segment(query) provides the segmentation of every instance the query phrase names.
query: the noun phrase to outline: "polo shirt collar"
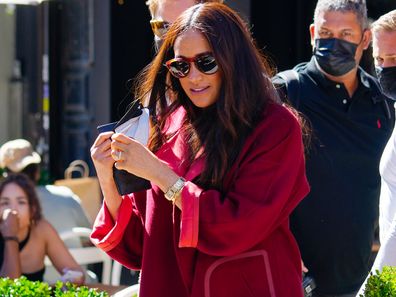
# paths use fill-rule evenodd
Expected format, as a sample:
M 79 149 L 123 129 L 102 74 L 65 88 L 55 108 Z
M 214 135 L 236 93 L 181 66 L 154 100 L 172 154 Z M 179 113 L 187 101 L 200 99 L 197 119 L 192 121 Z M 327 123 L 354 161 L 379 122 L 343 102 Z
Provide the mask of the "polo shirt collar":
M 311 59 L 308 63 L 307 66 L 307 74 L 313 78 L 315 82 L 321 86 L 325 89 L 332 88 L 336 85 L 341 83 L 335 82 L 327 78 L 323 72 L 319 70 L 317 63 L 313 55 Z M 366 90 L 366 91 L 370 91 L 370 82 L 367 75 L 362 69 L 359 65 L 357 74 L 359 78 L 359 89 L 362 85 Z M 377 102 L 376 98 L 372 98 L 375 104 Z

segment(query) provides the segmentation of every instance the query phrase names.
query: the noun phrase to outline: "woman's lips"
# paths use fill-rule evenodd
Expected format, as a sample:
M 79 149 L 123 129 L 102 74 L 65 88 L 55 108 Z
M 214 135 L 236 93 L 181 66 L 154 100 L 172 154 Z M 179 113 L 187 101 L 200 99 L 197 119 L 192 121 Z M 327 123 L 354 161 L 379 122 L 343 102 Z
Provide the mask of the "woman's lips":
M 205 87 L 199 88 L 190 88 L 191 91 L 195 93 L 198 93 L 203 92 L 209 88 L 209 86 Z

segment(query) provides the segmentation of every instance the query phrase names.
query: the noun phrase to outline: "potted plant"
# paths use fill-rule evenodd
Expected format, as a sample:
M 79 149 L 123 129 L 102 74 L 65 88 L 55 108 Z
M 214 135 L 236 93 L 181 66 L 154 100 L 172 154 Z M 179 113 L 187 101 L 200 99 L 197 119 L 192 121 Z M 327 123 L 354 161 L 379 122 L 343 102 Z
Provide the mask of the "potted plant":
M 365 291 L 363 295 L 360 295 L 360 297 L 396 297 L 396 267 L 389 266 L 385 266 L 381 272 L 377 270 L 375 274 L 371 273 L 368 279 L 365 287 Z
M 101 291 L 100 292 L 96 289 L 89 288 L 85 286 L 77 286 L 73 284 L 69 283 L 65 283 L 58 281 L 54 286 L 50 286 L 47 282 L 33 281 L 29 281 L 26 277 L 22 276 L 16 279 L 4 278 L 0 278 L 0 296 L 5 297 L 28 297 L 32 296 L 51 297 L 109 297 L 109 294 L 107 292 Z

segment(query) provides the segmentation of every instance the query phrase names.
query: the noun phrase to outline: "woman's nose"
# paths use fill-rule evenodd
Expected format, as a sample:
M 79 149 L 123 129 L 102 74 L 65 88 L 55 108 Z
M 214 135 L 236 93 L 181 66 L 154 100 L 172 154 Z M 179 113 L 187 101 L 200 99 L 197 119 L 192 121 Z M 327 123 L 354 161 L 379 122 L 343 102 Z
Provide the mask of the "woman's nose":
M 191 63 L 190 66 L 190 70 L 188 74 L 188 78 L 193 81 L 202 79 L 202 75 L 204 75 L 199 71 L 194 63 Z
M 17 204 L 10 204 L 9 208 L 13 211 L 14 211 L 18 212 L 19 208 L 19 205 Z

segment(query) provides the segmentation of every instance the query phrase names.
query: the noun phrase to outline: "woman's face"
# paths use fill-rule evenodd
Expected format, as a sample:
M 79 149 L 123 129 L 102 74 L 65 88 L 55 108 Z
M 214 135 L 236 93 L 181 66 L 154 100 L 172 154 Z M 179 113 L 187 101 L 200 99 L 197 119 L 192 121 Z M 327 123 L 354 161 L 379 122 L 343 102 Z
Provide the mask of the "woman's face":
M 14 183 L 8 183 L 4 188 L 0 196 L 0 214 L 2 214 L 5 209 L 9 209 L 17 211 L 19 220 L 19 225 L 20 229 L 30 226 L 30 208 L 27 195 L 26 194 L 21 187 Z
M 218 98 L 222 81 L 221 75 L 219 70 L 212 74 L 206 74 L 197 69 L 195 62 L 190 62 L 190 69 L 186 77 L 179 79 L 182 87 L 185 92 L 194 105 L 201 108 L 205 108 L 215 103 Z M 203 34 L 191 29 L 178 36 L 174 45 L 175 58 L 182 58 L 191 59 L 205 53 L 212 53 L 212 50 L 207 40 Z

